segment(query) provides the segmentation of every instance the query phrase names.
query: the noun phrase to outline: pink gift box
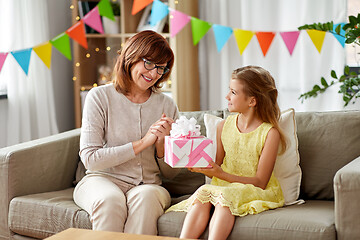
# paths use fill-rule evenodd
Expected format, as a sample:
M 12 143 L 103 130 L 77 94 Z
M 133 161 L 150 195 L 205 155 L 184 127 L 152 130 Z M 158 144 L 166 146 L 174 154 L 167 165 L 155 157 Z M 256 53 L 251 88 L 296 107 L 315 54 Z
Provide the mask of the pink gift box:
M 214 161 L 216 151 L 214 146 L 213 141 L 205 137 L 193 137 L 189 138 L 187 137 L 173 138 L 175 137 L 165 136 L 165 162 L 171 166 L 175 168 L 194 167 L 210 167 L 209 161 Z

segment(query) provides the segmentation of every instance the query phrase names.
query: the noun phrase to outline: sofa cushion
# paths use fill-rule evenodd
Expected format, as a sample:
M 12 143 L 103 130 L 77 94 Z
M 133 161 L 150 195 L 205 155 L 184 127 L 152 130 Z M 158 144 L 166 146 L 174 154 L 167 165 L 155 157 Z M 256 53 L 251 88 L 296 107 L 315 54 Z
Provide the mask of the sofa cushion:
M 282 128 L 287 139 L 287 149 L 283 154 L 278 156 L 274 169 L 274 174 L 279 181 L 283 192 L 286 205 L 290 205 L 298 202 L 297 200 L 299 196 L 300 191 L 301 175 L 301 170 L 299 164 L 298 141 L 296 133 L 295 113 L 294 109 L 289 109 L 282 112 L 279 124 L 281 128 Z M 209 114 L 205 114 L 204 118 L 205 122 L 206 130 L 207 137 L 211 139 L 216 142 L 216 132 L 217 124 L 223 119 Z
M 360 156 L 360 148 L 358 144 L 360 141 L 360 111 L 335 111 L 333 112 L 300 112 L 295 114 L 296 118 L 298 134 L 300 159 L 300 165 L 303 172 L 301 187 L 301 197 L 305 199 L 317 199 L 330 200 L 334 198 L 333 181 L 335 174 L 339 169 L 359 156 Z
M 15 198 L 11 200 L 9 208 L 9 228 L 15 233 L 36 238 L 45 238 L 71 227 L 74 228 L 82 228 L 91 229 L 92 225 L 89 219 L 89 215 L 83 210 L 78 207 L 73 201 L 73 187 L 65 190 L 29 195 Z
M 236 217 L 234 227 L 227 240 L 250 239 L 290 239 L 295 240 L 299 239 L 318 240 L 329 240 L 336 239 L 336 235 L 334 215 L 334 202 L 330 201 L 316 201 L 309 200 L 305 204 L 288 206 L 254 215 L 248 215 L 244 217 Z M 169 212 L 159 217 L 158 224 L 159 235 L 164 236 L 179 237 L 186 213 L 184 212 Z M 208 238 L 208 227 L 200 238 Z

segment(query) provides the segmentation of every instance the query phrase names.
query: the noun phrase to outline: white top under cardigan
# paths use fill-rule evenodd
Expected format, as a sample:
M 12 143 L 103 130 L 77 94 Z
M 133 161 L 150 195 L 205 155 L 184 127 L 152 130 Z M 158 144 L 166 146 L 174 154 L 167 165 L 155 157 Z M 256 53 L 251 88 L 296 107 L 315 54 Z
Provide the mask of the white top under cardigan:
M 80 142 L 80 156 L 88 174 L 95 173 L 109 175 L 131 184 L 137 185 L 143 183 L 162 184 L 159 176 L 160 170 L 165 177 L 174 175 L 177 172 L 163 162 L 163 159 L 158 159 L 159 166 L 155 158 L 155 146 L 153 145 L 136 155 L 133 149 L 132 142 L 139 140 L 144 137 L 151 125 L 161 118 L 163 112 L 174 120 L 178 118 L 178 108 L 171 98 L 162 93 L 152 93 L 150 97 L 146 102 L 138 104 L 132 102 L 125 96 L 121 93 L 117 92 L 113 84 L 109 84 L 91 89 L 86 97 L 83 113 Z

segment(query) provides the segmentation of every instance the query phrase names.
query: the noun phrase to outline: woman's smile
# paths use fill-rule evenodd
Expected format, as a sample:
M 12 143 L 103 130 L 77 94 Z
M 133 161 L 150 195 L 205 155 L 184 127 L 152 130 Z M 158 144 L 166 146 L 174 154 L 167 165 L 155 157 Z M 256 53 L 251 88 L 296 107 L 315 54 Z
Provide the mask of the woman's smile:
M 154 79 L 148 77 L 144 75 L 141 76 L 143 77 L 145 81 L 150 82 Z

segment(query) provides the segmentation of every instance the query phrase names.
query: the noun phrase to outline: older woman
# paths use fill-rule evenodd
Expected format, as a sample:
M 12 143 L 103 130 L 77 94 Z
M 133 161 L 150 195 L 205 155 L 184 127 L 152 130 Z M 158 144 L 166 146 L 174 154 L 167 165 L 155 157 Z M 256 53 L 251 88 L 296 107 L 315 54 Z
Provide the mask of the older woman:
M 94 230 L 116 231 L 143 234 L 157 234 L 157 219 L 170 204 L 170 197 L 168 191 L 161 186 L 160 171 L 166 177 L 175 174 L 173 170 L 163 162 L 164 150 L 164 137 L 169 134 L 174 119 L 178 118 L 178 109 L 172 99 L 158 91 L 162 83 L 168 79 L 174 62 L 174 55 L 166 40 L 160 35 L 152 31 L 143 31 L 130 38 L 125 44 L 118 58 L 114 69 L 116 76 L 114 83 L 94 88 L 87 95 L 83 112 L 80 145 L 80 154 L 82 162 L 87 170 L 86 175 L 77 185 L 74 191 L 74 201 L 89 213 Z

